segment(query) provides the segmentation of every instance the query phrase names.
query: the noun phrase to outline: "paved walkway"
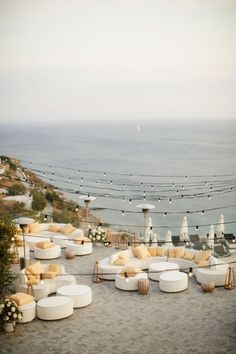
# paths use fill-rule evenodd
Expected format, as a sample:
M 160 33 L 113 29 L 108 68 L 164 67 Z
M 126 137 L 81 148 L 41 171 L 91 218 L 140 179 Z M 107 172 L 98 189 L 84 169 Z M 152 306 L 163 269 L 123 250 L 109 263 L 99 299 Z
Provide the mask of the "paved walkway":
M 17 325 L 15 333 L 10 334 L 0 333 L 0 353 L 27 354 L 25 353 L 40 354 L 44 353 L 69 354 L 75 353 L 92 354 L 98 353 L 105 354 L 131 353 L 136 354 L 175 354 L 195 353 L 204 354 L 234 354 L 236 347 L 236 290 L 227 290 L 223 288 L 218 288 L 212 293 L 203 293 L 200 286 L 193 277 L 189 279 L 189 286 L 186 291 L 174 294 L 163 293 L 159 290 L 157 282 L 152 281 L 149 294 L 145 296 L 140 295 L 136 292 L 127 292 L 116 289 L 113 281 L 104 281 L 99 284 L 92 283 L 91 276 L 77 275 L 81 273 L 93 272 L 94 262 L 115 251 L 114 249 L 94 246 L 94 251 L 92 255 L 78 257 L 72 260 L 66 260 L 63 254 L 60 260 L 65 264 L 67 271 L 76 275 L 78 283 L 91 286 L 93 293 L 93 303 L 88 307 L 75 310 L 73 315 L 67 319 L 56 321 L 42 321 L 36 318 L 32 323 Z

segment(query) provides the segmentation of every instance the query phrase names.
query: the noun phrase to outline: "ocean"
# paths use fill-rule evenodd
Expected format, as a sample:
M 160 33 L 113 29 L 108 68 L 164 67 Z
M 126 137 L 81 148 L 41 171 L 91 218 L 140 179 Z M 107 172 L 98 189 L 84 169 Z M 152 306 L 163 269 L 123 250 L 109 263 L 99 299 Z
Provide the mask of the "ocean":
M 127 122 L 55 123 L 46 122 L 38 123 L 0 123 L 0 155 L 6 155 L 20 159 L 23 165 L 37 172 L 40 177 L 64 190 L 65 195 L 81 205 L 80 195 L 88 193 L 97 197 L 91 204 L 92 211 L 115 228 L 143 233 L 143 214 L 137 206 L 141 203 L 148 203 L 156 206 L 150 213 L 154 230 L 162 236 L 170 229 L 173 235 L 179 235 L 183 217 L 187 215 L 190 233 L 207 234 L 210 226 L 218 223 L 220 215 L 224 214 L 225 224 L 225 232 L 236 232 L 236 206 L 230 206 L 236 204 L 236 166 L 235 161 L 236 151 L 236 120 L 162 121 L 131 121 Z

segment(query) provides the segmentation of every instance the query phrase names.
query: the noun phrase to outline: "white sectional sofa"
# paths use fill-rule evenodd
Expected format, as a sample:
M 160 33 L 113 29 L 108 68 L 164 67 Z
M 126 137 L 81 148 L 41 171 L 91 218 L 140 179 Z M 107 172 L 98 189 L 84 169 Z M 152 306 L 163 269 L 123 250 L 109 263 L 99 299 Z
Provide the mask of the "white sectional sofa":
M 37 243 L 43 241 L 53 241 L 53 238 L 58 235 L 63 235 L 63 233 L 59 231 L 57 232 L 50 231 L 50 225 L 54 225 L 54 226 L 59 228 L 60 229 L 69 224 L 59 223 L 40 223 L 39 225 L 40 229 L 36 232 L 25 232 L 25 241 L 32 252 L 33 251 L 36 244 Z M 83 229 L 77 228 L 72 232 L 67 234 L 64 234 L 65 238 L 65 240 L 73 240 L 84 235 Z
M 64 265 L 60 264 L 60 268 L 59 273 L 55 278 L 49 279 L 43 279 L 42 283 L 36 284 L 38 285 L 33 285 L 33 289 L 35 296 L 35 300 L 37 301 L 46 297 L 50 294 L 55 293 L 59 287 L 76 284 L 76 278 L 72 275 L 66 273 Z M 20 273 L 19 277 L 16 283 L 16 292 L 27 293 L 28 285 L 28 279 L 26 275 L 26 269 L 22 269 Z M 49 264 L 43 264 L 44 272 L 48 271 Z
M 194 261 L 190 261 L 185 259 L 179 258 L 171 258 L 166 255 L 162 257 L 157 256 L 153 257 L 149 257 L 145 259 L 140 259 L 134 256 L 132 249 L 127 250 L 118 252 L 113 254 L 109 257 L 107 257 L 99 261 L 99 271 L 101 279 L 110 280 L 115 280 L 115 275 L 121 272 L 122 269 L 127 266 L 131 266 L 140 268 L 142 270 L 147 270 L 150 264 L 157 262 L 169 261 L 178 264 L 180 268 L 180 270 L 188 272 L 191 267 L 193 272 L 193 273 L 199 283 L 208 282 L 214 281 L 216 286 L 223 286 L 225 282 L 226 275 L 228 268 L 228 264 L 212 256 L 209 257 L 210 263 L 210 267 L 208 268 L 199 267 Z M 121 266 L 113 264 L 120 254 L 124 254 L 129 257 L 126 264 Z M 194 255 L 199 252 L 195 250 L 191 249 L 185 249 L 189 253 L 194 253 Z M 167 248 L 165 254 L 167 254 L 168 250 Z

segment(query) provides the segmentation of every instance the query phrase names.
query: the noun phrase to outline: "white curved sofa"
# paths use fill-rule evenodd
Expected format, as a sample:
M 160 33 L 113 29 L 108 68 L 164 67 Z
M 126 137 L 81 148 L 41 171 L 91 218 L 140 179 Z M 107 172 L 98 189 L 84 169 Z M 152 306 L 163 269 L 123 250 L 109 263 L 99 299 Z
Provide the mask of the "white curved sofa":
M 43 279 L 43 282 L 38 284 L 39 285 L 33 285 L 33 289 L 35 296 L 35 300 L 37 301 L 46 297 L 50 294 L 55 293 L 59 287 L 76 284 L 76 278 L 72 275 L 66 273 L 64 265 L 60 264 L 60 268 L 59 275 L 54 278 L 50 279 Z M 27 293 L 28 285 L 28 279 L 26 275 L 26 270 L 22 269 L 20 273 L 19 277 L 16 283 L 16 292 L 18 292 Z M 43 264 L 44 271 L 47 272 L 49 265 L 50 264 Z
M 228 264 L 210 255 L 210 268 L 201 268 L 196 264 L 192 261 L 187 260 L 180 258 L 171 258 L 166 256 L 160 257 L 159 256 L 153 257 L 149 257 L 145 260 L 135 257 L 131 249 L 129 249 L 124 251 L 120 251 L 114 254 L 99 261 L 99 273 L 101 278 L 107 280 L 115 280 L 116 274 L 120 272 L 124 266 L 119 266 L 112 264 L 121 253 L 129 256 L 128 260 L 125 264 L 125 266 L 131 266 L 140 268 L 142 270 L 147 270 L 150 264 L 157 262 L 169 261 L 175 263 L 179 265 L 180 270 L 188 272 L 191 267 L 194 275 L 199 283 L 208 282 L 214 281 L 216 286 L 223 286 L 225 282 L 226 275 L 228 268 Z M 189 253 L 195 253 L 200 251 L 190 249 L 185 250 Z
M 71 251 L 73 251 L 79 256 L 91 254 L 93 250 L 92 242 L 86 242 L 83 244 L 79 244 L 72 241 L 69 241 L 67 245 L 67 246 L 66 250 Z
M 33 244 L 37 243 L 38 242 L 42 240 L 38 238 L 46 238 L 52 240 L 55 235 L 63 234 L 60 231 L 56 232 L 49 231 L 49 225 L 51 225 L 52 224 L 61 228 L 67 225 L 68 224 L 60 223 L 40 223 L 39 225 L 41 230 L 36 232 L 30 233 L 25 233 L 25 241 L 27 242 L 28 239 L 30 246 L 31 250 L 33 250 Z M 68 239 L 73 240 L 78 237 L 83 236 L 84 236 L 84 233 L 82 229 L 78 228 L 77 227 L 74 231 L 65 235 L 65 240 L 68 236 Z M 35 243 L 34 241 L 35 238 Z

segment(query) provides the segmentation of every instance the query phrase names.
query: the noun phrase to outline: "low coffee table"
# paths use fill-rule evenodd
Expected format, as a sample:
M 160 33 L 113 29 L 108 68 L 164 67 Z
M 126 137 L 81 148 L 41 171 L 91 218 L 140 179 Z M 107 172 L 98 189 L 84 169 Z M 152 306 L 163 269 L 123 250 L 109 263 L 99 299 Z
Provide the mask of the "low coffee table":
M 76 285 L 68 285 L 58 288 L 57 291 L 56 295 L 59 296 L 65 296 L 71 298 L 73 301 L 73 307 L 75 308 L 79 308 L 84 307 L 88 305 L 92 302 L 92 291 L 90 287 L 84 285 L 80 285 L 74 284 Z
M 160 280 L 160 276 L 162 272 L 169 271 L 178 271 L 179 269 L 179 265 L 175 263 L 171 262 L 155 262 L 157 263 L 152 263 L 149 267 L 149 278 L 153 280 L 158 281 Z

